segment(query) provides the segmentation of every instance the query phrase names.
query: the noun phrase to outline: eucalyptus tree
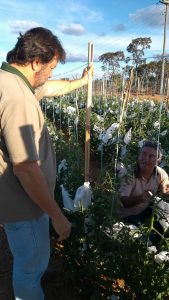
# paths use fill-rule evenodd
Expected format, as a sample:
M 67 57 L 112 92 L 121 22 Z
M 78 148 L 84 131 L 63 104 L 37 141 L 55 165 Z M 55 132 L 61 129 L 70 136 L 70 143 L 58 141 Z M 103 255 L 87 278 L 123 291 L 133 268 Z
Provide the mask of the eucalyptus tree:
M 120 62 L 125 61 L 124 51 L 118 51 L 116 52 L 109 52 L 105 53 L 100 56 L 99 55 L 99 60 L 103 63 L 102 67 L 101 67 L 104 72 L 108 72 L 107 73 L 109 77 L 113 77 L 114 75 L 119 73 L 120 66 Z
M 127 46 L 127 50 L 130 54 L 131 52 L 131 56 L 126 58 L 126 62 L 127 64 L 130 60 L 132 63 L 132 65 L 135 65 L 135 77 L 134 84 L 135 82 L 133 89 L 134 87 L 134 92 L 138 91 L 140 88 L 140 79 L 142 79 L 138 77 L 138 74 L 137 70 L 139 65 L 147 63 L 144 57 L 144 50 L 146 49 L 150 49 L 151 45 L 150 47 L 151 42 L 152 42 L 150 37 L 139 37 L 137 38 L 132 40 L 132 42 Z M 147 91 L 148 89 L 148 84 L 147 85 Z M 148 82 L 148 78 L 147 81 Z
M 117 91 L 121 90 L 121 81 L 122 83 L 120 70 L 121 66 L 120 62 L 125 62 L 125 56 L 123 51 L 118 51 L 116 52 L 109 52 L 105 53 L 100 56 L 99 55 L 99 59 L 102 63 L 102 69 L 105 73 L 107 75 L 106 78 L 106 83 L 108 90 L 112 91 L 116 94 Z
M 146 64 L 139 65 L 137 69 L 137 75 L 144 80 L 144 79 L 148 78 L 151 90 L 154 93 L 159 93 L 160 91 L 161 70 L 162 68 L 162 56 L 159 55 L 153 58 L 155 59 Z M 166 56 L 165 71 L 165 89 L 166 91 L 169 90 L 169 60 L 168 56 Z
M 137 38 L 132 40 L 132 42 L 127 46 L 127 50 L 130 54 L 131 52 L 131 57 L 127 57 L 126 59 L 127 61 L 132 60 L 133 64 L 137 65 L 136 66 L 136 67 L 143 62 L 144 62 L 144 51 L 145 49 L 149 49 L 151 48 L 150 43 L 151 45 L 152 41 L 150 37 L 139 37 Z

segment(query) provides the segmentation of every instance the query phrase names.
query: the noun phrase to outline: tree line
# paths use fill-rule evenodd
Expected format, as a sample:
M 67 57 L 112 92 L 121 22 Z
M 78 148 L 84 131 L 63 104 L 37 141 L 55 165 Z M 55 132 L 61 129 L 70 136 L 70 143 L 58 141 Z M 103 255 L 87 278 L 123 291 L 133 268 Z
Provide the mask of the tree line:
M 163 58 L 162 55 L 158 55 L 154 56 L 150 62 L 147 62 L 147 58 L 145 56 L 145 49 L 150 49 L 152 41 L 150 37 L 139 37 L 133 40 L 127 47 L 128 56 L 125 56 L 124 51 L 107 52 L 99 56 L 99 61 L 103 63 L 101 67 L 109 83 L 109 86 L 111 81 L 113 85 L 117 90 L 121 89 L 122 82 L 122 78 L 128 79 L 132 70 L 134 75 L 134 79 L 132 89 L 136 91 L 149 93 L 154 94 L 159 94 L 160 92 L 161 73 L 162 67 L 162 62 Z M 166 54 L 164 59 L 165 61 L 164 86 L 164 94 L 169 95 L 169 55 Z

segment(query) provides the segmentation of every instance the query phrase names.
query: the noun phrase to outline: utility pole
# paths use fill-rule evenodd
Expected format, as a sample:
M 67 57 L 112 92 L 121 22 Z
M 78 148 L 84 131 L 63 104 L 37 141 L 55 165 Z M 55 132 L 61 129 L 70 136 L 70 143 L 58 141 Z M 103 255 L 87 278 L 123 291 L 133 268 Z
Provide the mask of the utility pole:
M 165 11 L 165 15 L 164 28 L 164 32 L 163 47 L 162 62 L 162 70 L 161 77 L 160 92 L 161 97 L 164 93 L 164 77 L 165 61 L 165 55 L 166 39 L 167 26 L 167 22 L 168 10 L 169 0 L 161 0 L 158 2 L 160 2 L 166 6 Z

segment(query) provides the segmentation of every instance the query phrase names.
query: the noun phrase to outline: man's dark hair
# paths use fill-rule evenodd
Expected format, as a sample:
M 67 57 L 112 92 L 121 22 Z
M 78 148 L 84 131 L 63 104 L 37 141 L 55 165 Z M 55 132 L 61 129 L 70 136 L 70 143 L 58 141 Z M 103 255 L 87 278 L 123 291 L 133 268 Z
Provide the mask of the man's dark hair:
M 50 62 L 56 55 L 59 62 L 64 63 L 66 58 L 66 54 L 58 38 L 49 30 L 45 28 L 41 27 L 37 27 L 29 30 L 24 34 L 21 34 L 21 33 L 15 46 L 12 50 L 8 52 L 7 57 L 6 59 L 8 63 L 16 63 L 19 65 L 25 65 L 31 62 L 35 59 L 38 58 L 42 64 L 44 64 Z
M 144 141 L 143 145 L 141 149 L 141 150 L 145 147 L 149 147 L 154 149 L 157 150 L 158 156 L 159 159 L 162 155 L 162 151 L 161 146 L 158 142 L 154 141 Z

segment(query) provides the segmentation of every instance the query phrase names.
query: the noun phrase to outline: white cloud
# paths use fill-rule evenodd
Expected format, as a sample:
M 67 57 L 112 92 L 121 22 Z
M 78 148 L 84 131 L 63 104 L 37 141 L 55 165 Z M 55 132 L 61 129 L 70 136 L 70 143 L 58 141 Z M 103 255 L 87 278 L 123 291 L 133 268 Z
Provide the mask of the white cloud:
M 140 23 L 148 26 L 152 28 L 155 27 L 163 26 L 164 24 L 164 5 L 153 5 L 151 6 L 137 10 L 136 13 L 130 14 L 129 15 L 130 18 L 136 23 Z
M 85 34 L 85 30 L 83 26 L 80 24 L 70 23 L 72 24 L 63 25 L 65 24 L 58 25 L 58 27 L 61 31 L 62 33 L 70 35 L 80 36 Z
M 67 51 L 67 55 L 66 58 L 67 62 L 87 62 L 87 53 L 86 55 L 84 54 L 74 54 L 70 52 Z
M 17 14 L 17 16 L 25 15 L 25 12 L 27 16 L 32 16 L 41 14 L 43 11 L 43 15 L 45 12 L 44 5 L 42 1 L 36 2 L 32 0 L 25 1 L 17 0 L 7 0 L 9 1 L 4 0 L 0 0 L 1 14 L 1 18 L 8 15 L 11 19 L 14 15 L 15 19 Z M 2 13 L 3 11 L 3 15 Z
M 94 10 L 90 9 L 86 6 L 80 3 L 75 2 L 71 2 L 70 4 L 69 2 L 69 10 L 70 14 L 77 14 L 80 20 L 93 22 L 97 22 L 103 20 L 103 16 L 101 12 L 99 11 Z
M 16 20 L 12 21 L 9 21 L 9 26 L 11 29 L 12 33 L 17 33 L 17 34 L 21 32 L 22 33 L 34 27 L 36 27 L 40 26 L 37 22 L 24 20 Z

